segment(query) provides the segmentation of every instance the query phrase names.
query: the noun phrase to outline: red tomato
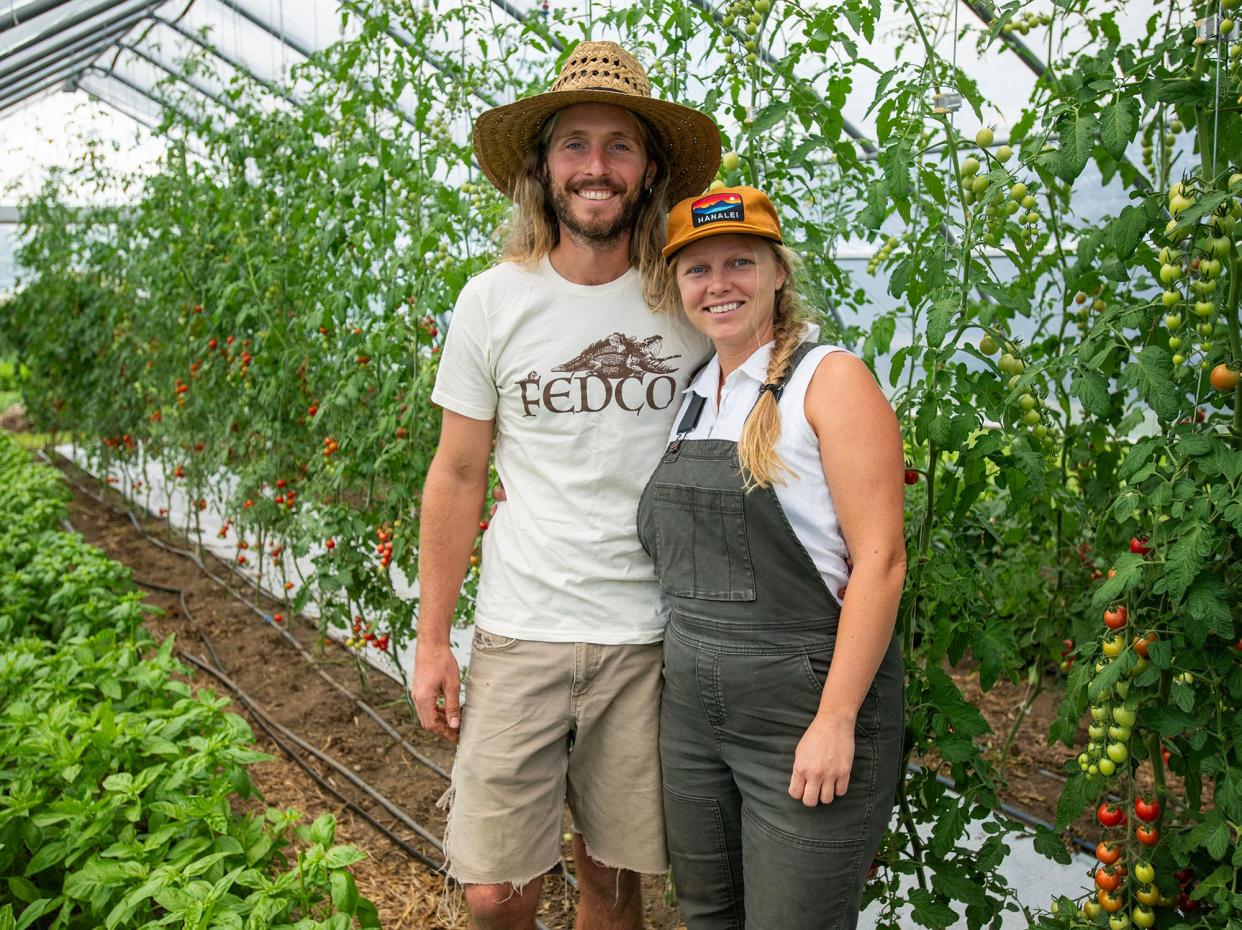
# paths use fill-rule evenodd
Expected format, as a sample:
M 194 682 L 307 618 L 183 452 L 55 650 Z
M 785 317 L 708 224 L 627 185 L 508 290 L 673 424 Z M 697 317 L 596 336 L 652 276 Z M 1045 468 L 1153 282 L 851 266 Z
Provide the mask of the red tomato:
M 1123 605 L 1116 605 L 1104 611 L 1103 617 L 1105 625 L 1111 629 L 1120 629 L 1126 625 L 1128 614 L 1127 608 Z
M 1134 641 L 1134 649 L 1143 659 L 1149 659 L 1148 649 L 1151 644 L 1157 641 L 1157 636 L 1155 632 L 1148 632 L 1142 637 Z
M 1097 811 L 1097 819 L 1102 826 L 1109 827 L 1117 826 L 1125 822 L 1126 818 L 1124 810 L 1118 805 L 1107 802 L 1102 802 Z
M 1148 823 L 1142 823 L 1135 829 L 1135 835 L 1139 842 L 1147 846 L 1154 846 L 1159 840 L 1159 833 L 1154 824 Z
M 1154 822 L 1160 817 L 1161 811 L 1161 806 L 1157 800 L 1147 797 L 1141 796 L 1134 799 L 1134 808 L 1136 816 L 1141 820 L 1147 822 Z
M 1107 892 L 1115 891 L 1120 885 L 1122 876 L 1117 871 L 1110 867 L 1105 866 L 1096 869 L 1094 876 L 1095 883 L 1100 890 Z
M 1101 841 L 1096 848 L 1096 856 L 1099 861 L 1106 866 L 1115 864 L 1121 859 L 1122 853 L 1122 847 L 1116 843 L 1108 841 Z
M 1135 554 L 1144 555 L 1149 554 L 1151 549 L 1147 544 L 1149 540 L 1147 536 L 1136 536 L 1131 539 L 1130 544 L 1130 551 Z

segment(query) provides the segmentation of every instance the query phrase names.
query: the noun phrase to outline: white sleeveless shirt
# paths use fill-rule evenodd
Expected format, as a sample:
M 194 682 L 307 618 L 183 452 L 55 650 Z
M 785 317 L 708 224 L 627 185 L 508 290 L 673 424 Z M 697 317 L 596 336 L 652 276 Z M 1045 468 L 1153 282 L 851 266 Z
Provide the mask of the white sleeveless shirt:
M 787 483 L 773 485 L 778 500 L 798 540 L 802 543 L 834 597 L 841 603 L 841 593 L 848 581 L 847 550 L 823 469 L 818 438 L 806 417 L 804 403 L 808 386 L 820 362 L 830 354 L 848 350 L 824 344 L 811 350 L 792 374 L 780 398 L 781 432 L 775 450 L 794 474 L 785 476 Z M 706 400 L 696 428 L 685 435 L 685 439 L 721 439 L 736 442 L 765 382 L 772 342 L 761 347 L 725 379 L 717 406 L 717 393 L 721 372 L 718 356 L 714 356 L 683 390 L 683 402 L 670 435 L 670 441 L 678 436 L 677 427 L 693 392 Z

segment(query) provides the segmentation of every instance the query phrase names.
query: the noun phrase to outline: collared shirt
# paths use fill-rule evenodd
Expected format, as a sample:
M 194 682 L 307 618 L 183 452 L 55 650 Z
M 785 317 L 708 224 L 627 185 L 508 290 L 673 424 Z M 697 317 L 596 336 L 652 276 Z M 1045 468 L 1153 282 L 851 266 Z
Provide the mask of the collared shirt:
M 790 377 L 780 398 L 781 430 L 775 449 L 794 474 L 785 476 L 786 484 L 774 484 L 775 494 L 797 538 L 803 544 L 830 591 L 838 599 L 848 580 L 847 550 L 822 465 L 819 440 L 805 415 L 805 396 L 812 377 L 821 361 L 834 352 L 848 351 L 838 346 L 820 346 L 810 351 Z M 706 400 L 696 428 L 684 435 L 684 439 L 721 439 L 737 443 L 746 420 L 758 400 L 760 387 L 767 381 L 767 367 L 774 342 L 770 342 L 758 349 L 725 379 L 716 401 L 721 372 L 719 357 L 714 355 L 683 391 L 683 403 L 670 434 L 670 441 L 678 437 L 677 428 L 691 393 L 700 395 Z M 812 329 L 804 338 L 814 338 Z

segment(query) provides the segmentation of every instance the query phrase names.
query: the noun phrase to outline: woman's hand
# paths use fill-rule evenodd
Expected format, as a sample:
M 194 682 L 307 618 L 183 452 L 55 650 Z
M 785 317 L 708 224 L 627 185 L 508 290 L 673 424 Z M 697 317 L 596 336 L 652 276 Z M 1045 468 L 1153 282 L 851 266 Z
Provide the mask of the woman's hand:
M 789 791 L 790 796 L 801 801 L 805 806 L 813 807 L 820 803 L 831 803 L 835 797 L 843 796 L 847 790 L 854 757 L 854 720 L 817 714 L 797 746 Z

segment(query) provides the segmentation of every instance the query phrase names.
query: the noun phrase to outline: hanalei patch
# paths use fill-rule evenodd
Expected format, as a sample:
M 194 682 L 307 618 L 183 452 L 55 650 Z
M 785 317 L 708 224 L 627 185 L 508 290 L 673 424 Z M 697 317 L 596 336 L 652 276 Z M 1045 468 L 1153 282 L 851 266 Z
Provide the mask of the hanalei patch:
M 744 222 L 744 209 L 741 195 L 734 192 L 722 192 L 704 196 L 695 201 L 691 206 L 692 227 L 696 228 L 715 222 Z

